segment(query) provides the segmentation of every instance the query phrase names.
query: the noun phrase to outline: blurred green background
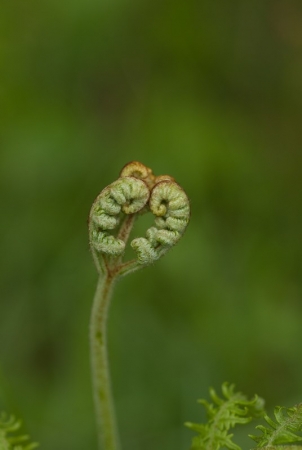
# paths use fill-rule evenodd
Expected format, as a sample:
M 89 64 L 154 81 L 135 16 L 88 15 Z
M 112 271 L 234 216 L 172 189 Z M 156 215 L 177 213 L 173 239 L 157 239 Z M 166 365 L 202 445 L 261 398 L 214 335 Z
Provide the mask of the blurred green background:
M 89 253 L 86 220 L 92 202 L 102 188 L 116 179 L 123 164 L 139 159 L 157 174 L 170 173 L 185 188 L 191 201 L 192 219 L 180 244 L 156 265 L 119 281 L 110 313 L 110 352 L 112 377 L 124 450 L 184 450 L 190 446 L 191 432 L 183 427 L 184 420 L 201 421 L 204 414 L 195 399 L 207 396 L 209 384 L 218 388 L 226 379 L 251 396 L 256 392 L 267 399 L 268 409 L 277 404 L 289 405 L 302 401 L 301 205 L 302 83 L 302 6 L 300 1 L 143 0 L 2 0 L 0 7 L 0 139 L 1 242 L 0 261 L 0 408 L 25 418 L 26 427 L 44 450 L 80 450 L 97 448 L 89 372 L 88 322 L 97 276 Z

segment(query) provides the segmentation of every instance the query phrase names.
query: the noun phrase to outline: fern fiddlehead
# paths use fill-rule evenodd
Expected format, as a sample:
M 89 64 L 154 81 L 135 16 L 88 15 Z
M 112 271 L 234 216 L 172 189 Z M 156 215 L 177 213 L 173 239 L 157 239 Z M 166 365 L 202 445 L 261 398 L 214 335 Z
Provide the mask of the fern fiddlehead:
M 155 176 L 150 168 L 137 161 L 133 161 L 124 166 L 118 179 L 102 190 L 92 205 L 89 217 L 89 238 L 91 250 L 99 275 L 99 279 L 93 303 L 90 325 L 90 344 L 94 399 L 97 421 L 99 445 L 105 450 L 117 450 L 119 446 L 110 385 L 107 350 L 107 334 L 106 330 L 108 310 L 115 280 L 119 277 L 140 269 L 156 261 L 178 242 L 184 232 L 189 221 L 190 213 L 189 200 L 182 188 L 168 175 Z M 155 225 L 146 231 L 146 237 L 139 237 L 132 240 L 131 246 L 138 257 L 128 261 L 123 261 L 126 245 L 135 220 L 142 214 L 151 212 L 155 218 Z
M 177 243 L 183 234 L 189 221 L 190 215 L 190 209 L 188 200 L 186 195 L 180 186 L 172 180 L 161 178 L 152 189 L 149 204 L 150 210 L 155 217 L 155 226 L 148 229 L 146 233 L 146 238 L 137 238 L 132 241 L 131 245 L 138 255 L 138 260 L 140 264 L 149 264 L 160 258 L 173 246 Z
M 117 256 L 122 255 L 125 250 L 125 235 L 117 237 L 109 233 L 117 228 L 120 223 L 122 214 L 127 215 L 131 218 L 145 206 L 149 197 L 149 191 L 145 183 L 139 179 L 132 177 L 122 177 L 103 189 L 94 202 L 90 212 L 89 222 L 90 244 L 93 252 L 97 252 L 102 255 L 108 255 Z

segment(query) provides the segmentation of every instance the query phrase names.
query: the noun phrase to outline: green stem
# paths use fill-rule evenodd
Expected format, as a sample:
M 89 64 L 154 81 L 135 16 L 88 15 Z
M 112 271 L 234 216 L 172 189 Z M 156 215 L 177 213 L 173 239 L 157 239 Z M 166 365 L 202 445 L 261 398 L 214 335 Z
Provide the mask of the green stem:
M 107 334 L 106 330 L 108 310 L 110 302 L 115 276 L 107 272 L 106 274 L 100 275 L 93 303 L 90 326 L 90 342 L 93 391 L 97 424 L 99 447 L 100 450 L 118 450 L 119 446 L 114 411 L 110 382 L 107 351 Z
M 120 228 L 119 232 L 117 236 L 117 239 L 120 239 L 124 241 L 126 246 L 126 244 L 127 242 L 132 229 L 135 221 L 136 219 L 136 215 L 134 214 L 130 214 L 132 215 L 126 215 L 124 220 Z

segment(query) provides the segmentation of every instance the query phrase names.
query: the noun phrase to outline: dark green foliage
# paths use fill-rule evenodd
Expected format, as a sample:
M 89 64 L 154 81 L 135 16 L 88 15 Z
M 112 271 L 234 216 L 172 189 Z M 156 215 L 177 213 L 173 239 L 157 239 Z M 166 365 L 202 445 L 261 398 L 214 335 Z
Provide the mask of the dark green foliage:
M 20 430 L 21 425 L 21 421 L 17 420 L 12 416 L 8 417 L 3 412 L 0 417 L 0 450 L 31 450 L 35 449 L 38 445 L 37 443 L 29 443 L 29 435 L 16 435 L 15 433 Z
M 269 427 L 260 425 L 255 428 L 261 430 L 263 434 L 259 436 L 249 435 L 253 440 L 257 442 L 257 447 L 265 447 L 274 446 L 280 444 L 285 444 L 294 443 L 302 441 L 302 437 L 301 433 L 302 429 L 302 403 L 290 408 L 278 406 L 274 409 L 274 413 L 276 421 L 272 420 L 269 416 L 265 415 L 264 417 Z M 300 432 L 300 435 L 296 434 Z
M 227 448 L 231 450 L 240 450 L 240 447 L 232 441 L 233 435 L 228 433 L 230 429 L 235 427 L 238 424 L 245 424 L 251 421 L 253 417 L 258 417 L 264 414 L 263 408 L 264 404 L 263 400 L 257 396 L 250 400 L 245 396 L 239 392 L 235 392 L 234 385 L 229 385 L 225 382 L 222 386 L 222 391 L 224 398 L 220 398 L 216 393 L 214 389 L 210 389 L 210 394 L 213 404 L 203 399 L 198 402 L 205 406 L 207 412 L 208 422 L 205 424 L 196 424 L 188 422 L 185 425 L 199 434 L 193 440 L 191 450 L 217 450 L 220 448 Z

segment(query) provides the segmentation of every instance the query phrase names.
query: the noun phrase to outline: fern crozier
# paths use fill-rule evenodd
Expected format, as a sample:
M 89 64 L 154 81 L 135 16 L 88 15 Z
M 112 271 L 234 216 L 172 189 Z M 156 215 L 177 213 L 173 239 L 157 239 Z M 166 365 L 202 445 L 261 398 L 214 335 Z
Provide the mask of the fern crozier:
M 102 190 L 94 202 L 91 209 L 89 222 L 90 228 L 90 244 L 98 251 L 110 255 L 121 255 L 125 249 L 125 242 L 111 234 L 109 231 L 114 230 L 120 223 L 122 213 L 129 215 L 139 212 L 146 204 L 149 198 L 149 190 L 143 181 L 133 177 L 124 177 L 117 180 Z
M 174 181 L 163 176 L 160 180 L 154 187 L 151 192 L 149 203 L 149 207 L 155 218 L 155 227 L 148 228 L 145 238 L 136 238 L 131 243 L 132 248 L 137 252 L 139 263 L 145 265 L 152 263 L 163 255 L 173 246 L 177 243 L 182 236 L 188 224 L 190 216 L 190 207 L 188 197 L 182 188 Z

